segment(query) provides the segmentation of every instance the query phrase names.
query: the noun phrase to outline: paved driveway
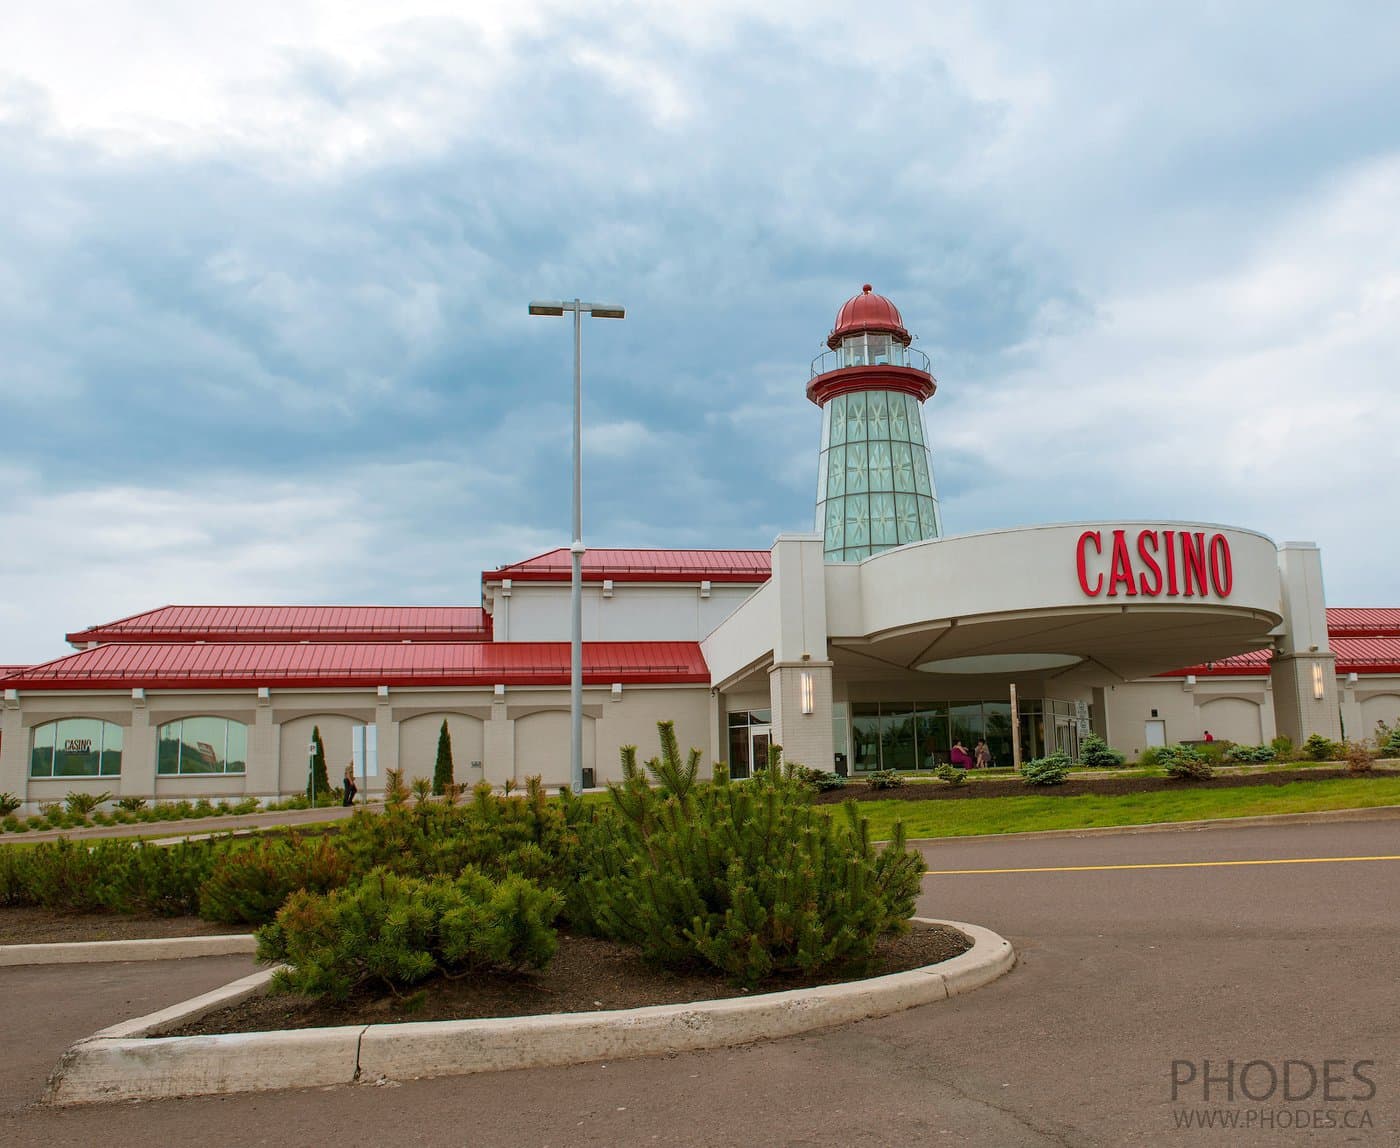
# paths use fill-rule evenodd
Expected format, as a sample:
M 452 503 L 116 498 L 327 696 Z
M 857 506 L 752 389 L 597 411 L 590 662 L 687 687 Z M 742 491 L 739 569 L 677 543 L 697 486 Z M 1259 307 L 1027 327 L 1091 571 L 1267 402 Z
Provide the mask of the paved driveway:
M 668 1058 L 409 1083 L 11 1114 L 0 1125 L 0 1142 L 116 1145 L 158 1142 L 500 1145 L 918 1145 L 1400 1144 L 1400 860 L 1295 862 L 1301 858 L 1400 856 L 1400 821 L 1031 840 L 970 840 L 930 844 L 922 912 L 982 923 L 1009 936 L 1022 956 L 1015 972 L 968 997 L 803 1038 Z M 1226 1062 L 1307 1062 L 1371 1060 L 1376 1095 L 1367 1102 L 1225 1103 L 1222 1083 L 1205 1105 L 1198 1090 L 1171 1102 L 1172 1061 L 1198 1062 Z M 1273 1123 L 1272 1129 L 1177 1129 L 1178 1113 L 1215 1110 Z M 1329 1110 L 1338 1127 L 1297 1130 L 1299 1111 Z M 1267 1069 L 1256 1065 L 1247 1084 L 1262 1094 Z M 951 875 L 948 870 L 1055 870 Z M 1219 865 L 1214 862 L 1255 860 L 1288 864 Z M 1370 1128 L 1341 1127 L 1363 1113 Z

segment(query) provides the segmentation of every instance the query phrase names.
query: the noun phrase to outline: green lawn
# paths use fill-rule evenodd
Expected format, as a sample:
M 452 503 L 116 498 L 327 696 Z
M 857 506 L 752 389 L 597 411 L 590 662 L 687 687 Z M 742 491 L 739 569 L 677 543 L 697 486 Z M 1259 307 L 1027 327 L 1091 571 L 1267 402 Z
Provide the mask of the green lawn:
M 1400 804 L 1400 776 L 1383 776 L 1295 782 L 1278 786 L 1202 790 L 1189 788 L 1124 795 L 1089 795 L 1061 797 L 1030 793 L 1020 796 L 925 801 L 876 800 L 859 802 L 860 812 L 870 819 L 873 838 L 888 839 L 895 819 L 903 820 L 908 837 L 940 837 L 1214 819 Z

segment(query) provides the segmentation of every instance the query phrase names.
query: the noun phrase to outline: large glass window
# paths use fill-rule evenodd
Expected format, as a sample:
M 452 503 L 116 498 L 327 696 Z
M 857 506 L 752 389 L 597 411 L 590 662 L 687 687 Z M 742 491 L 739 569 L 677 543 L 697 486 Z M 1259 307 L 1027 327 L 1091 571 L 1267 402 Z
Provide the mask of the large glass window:
M 881 723 L 881 760 L 883 769 L 911 770 L 917 768 L 918 762 L 916 738 L 916 719 L 912 706 L 888 704 L 882 706 Z
M 875 770 L 880 768 L 880 708 L 878 703 L 857 703 L 852 706 L 851 730 L 852 734 L 852 765 L 855 770 Z
M 244 774 L 246 770 L 247 748 L 247 727 L 243 723 L 227 718 L 201 716 L 181 719 L 161 726 L 158 732 L 157 773 L 164 775 Z
M 835 396 L 824 413 L 822 450 L 819 465 L 817 523 L 824 533 L 824 554 L 828 561 L 858 561 L 890 547 L 939 536 L 940 528 L 928 450 L 923 441 L 918 399 L 896 391 L 871 390 Z
M 123 727 L 99 719 L 81 718 L 68 718 L 36 726 L 33 731 L 30 771 L 31 777 L 82 777 L 115 776 L 120 775 L 123 744 Z

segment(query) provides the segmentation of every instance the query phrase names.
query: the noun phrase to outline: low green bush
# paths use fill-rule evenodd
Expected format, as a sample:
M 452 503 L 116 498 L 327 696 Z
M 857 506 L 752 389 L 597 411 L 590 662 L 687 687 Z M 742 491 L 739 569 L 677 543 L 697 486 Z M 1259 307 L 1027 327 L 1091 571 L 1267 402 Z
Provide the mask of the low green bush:
M 1021 770 L 1023 782 L 1028 785 L 1059 785 L 1065 782 L 1072 766 L 1071 758 L 1062 751 L 1056 751 L 1048 755 L 1023 763 Z
M 1378 755 L 1376 750 L 1372 749 L 1370 745 L 1364 741 L 1343 741 L 1343 756 L 1348 765 L 1348 772 L 1353 775 L 1362 775 L 1372 773 Z
M 284 838 L 262 838 L 250 844 L 231 845 L 221 852 L 198 892 L 198 913 L 207 919 L 220 922 L 263 924 L 271 921 L 289 896 L 300 889 L 322 894 L 345 883 L 354 874 L 351 864 L 328 837 L 304 839 L 294 834 Z
M 835 773 L 798 765 L 793 767 L 793 775 L 795 779 L 806 785 L 815 792 L 825 792 L 837 789 L 844 788 L 847 783 L 847 778 Z
M 145 807 L 146 803 L 144 798 L 133 796 L 124 796 L 117 800 L 116 805 L 119 810 L 130 812 L 135 812 L 141 810 Z
M 64 803 L 68 812 L 83 817 L 88 816 L 104 802 L 110 800 L 113 795 L 109 792 L 105 791 L 98 794 L 83 792 L 69 792 L 64 799 Z
M 374 870 L 347 888 L 325 895 L 301 891 L 292 895 L 271 924 L 258 931 L 258 959 L 287 962 L 291 967 L 274 977 L 273 989 L 343 999 L 358 987 L 377 982 L 391 989 L 416 983 L 438 971 L 457 973 L 469 970 L 543 968 L 558 948 L 553 922 L 563 902 L 560 894 L 515 875 L 497 882 L 470 868 L 454 878 L 441 877 L 425 880 L 401 876 L 382 868 Z
M 213 869 L 216 851 L 212 843 L 207 841 L 193 842 L 186 841 L 170 846 L 158 846 L 142 843 L 127 845 L 125 858 L 115 855 L 105 877 L 102 899 L 104 907 L 121 912 L 145 912 L 163 916 L 197 915 L 201 901 L 201 888 Z
M 11 813 L 0 819 L 0 826 L 7 832 L 20 832 L 27 831 L 27 825 Z
M 1291 738 L 1285 735 L 1278 735 L 1271 740 L 1270 745 L 1274 752 L 1275 760 L 1282 762 L 1287 762 L 1295 760 L 1295 749 Z
M 8 792 L 0 792 L 0 817 L 7 818 L 13 814 L 20 808 L 23 803 L 21 799 Z
M 1122 766 L 1126 760 L 1126 756 L 1108 745 L 1102 738 L 1094 734 L 1089 734 L 1080 741 L 1079 761 L 1085 768 L 1112 768 Z
M 1393 727 L 1382 720 L 1378 720 L 1375 738 L 1376 746 L 1380 756 L 1388 758 L 1400 757 L 1400 721 Z
M 968 779 L 968 772 L 948 764 L 941 764 L 934 771 L 934 777 L 955 787 L 965 784 Z
M 864 774 L 864 781 L 869 788 L 876 790 L 883 790 L 898 787 L 904 784 L 904 778 L 895 769 L 880 769 Z
M 1342 746 L 1319 733 L 1314 733 L 1307 738 L 1302 747 L 1302 754 L 1311 761 L 1327 761 L 1338 760 L 1342 754 Z
M 777 763 L 741 783 L 730 782 L 722 770 L 711 784 L 687 779 L 670 723 L 660 723 L 663 753 L 645 766 L 666 793 L 650 786 L 633 753 L 622 755 L 623 782 L 610 785 L 610 803 L 573 806 L 581 839 L 579 879 L 569 887 L 568 918 L 575 926 L 639 946 L 646 957 L 665 966 L 710 965 L 739 983 L 752 984 L 773 974 L 867 963 L 879 936 L 906 928 L 925 868 L 920 854 L 905 847 L 902 823 L 896 822 L 889 845 L 877 850 L 870 841 L 869 824 L 850 801 L 841 819 L 814 810 L 808 789 Z
M 1171 745 L 1162 748 L 1159 752 L 1159 762 L 1169 776 L 1185 780 L 1205 780 L 1213 777 L 1213 765 L 1197 747 L 1182 745 Z
M 1235 744 L 1230 747 L 1225 756 L 1225 760 L 1232 763 L 1249 764 L 1258 764 L 1272 762 L 1276 756 L 1276 750 L 1271 745 L 1258 745 L 1254 746 Z

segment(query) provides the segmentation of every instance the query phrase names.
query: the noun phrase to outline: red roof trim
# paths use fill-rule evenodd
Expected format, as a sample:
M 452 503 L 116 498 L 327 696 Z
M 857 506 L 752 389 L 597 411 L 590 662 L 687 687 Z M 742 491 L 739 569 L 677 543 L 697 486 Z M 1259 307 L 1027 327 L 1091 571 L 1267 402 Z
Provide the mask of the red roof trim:
M 911 395 L 921 402 L 925 401 L 936 392 L 936 382 L 928 372 L 911 367 L 894 365 L 867 366 L 859 365 L 839 368 L 814 377 L 809 383 L 806 392 L 810 401 L 820 407 L 840 394 L 868 390 L 891 390 Z
M 38 691 L 144 688 L 189 690 L 266 687 L 341 688 L 378 685 L 417 686 L 567 685 L 570 679 L 570 643 L 459 643 L 454 643 L 160 644 L 109 644 L 30 668 L 5 684 L 9 688 Z M 709 684 L 709 672 L 697 642 L 597 642 L 584 645 L 584 680 L 586 684 Z
M 694 582 L 703 581 L 751 584 L 766 582 L 771 576 L 771 553 L 766 550 L 672 550 L 650 549 L 598 549 L 586 551 L 581 571 L 585 582 L 596 582 L 606 580 L 640 582 Z M 514 581 L 563 581 L 571 578 L 572 568 L 570 550 L 560 547 L 520 562 L 482 573 L 483 583 L 498 584 L 508 578 Z
M 214 642 L 364 641 L 368 642 L 489 640 L 492 634 L 491 620 L 481 607 L 357 606 L 184 606 L 170 605 L 66 635 L 75 646 L 93 642 L 163 642 L 200 640 Z

